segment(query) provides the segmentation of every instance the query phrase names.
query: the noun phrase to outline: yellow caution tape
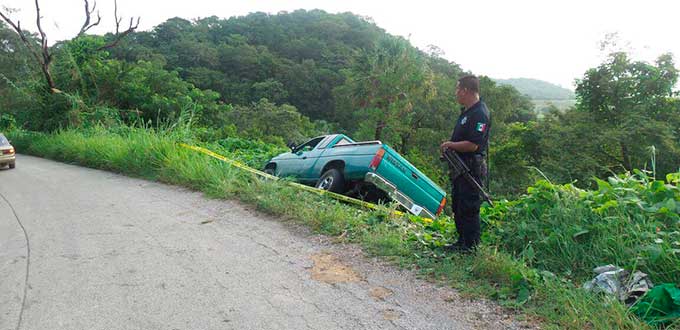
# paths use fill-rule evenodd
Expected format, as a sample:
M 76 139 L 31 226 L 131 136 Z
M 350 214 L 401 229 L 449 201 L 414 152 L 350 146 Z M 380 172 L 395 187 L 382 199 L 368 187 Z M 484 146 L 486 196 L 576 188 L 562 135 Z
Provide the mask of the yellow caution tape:
M 280 178 L 252 168 L 242 163 L 235 160 L 229 159 L 223 156 L 205 148 L 185 144 L 181 142 L 180 146 L 197 151 L 225 162 L 233 166 L 264 178 L 272 180 L 279 180 Z M 289 181 L 284 181 L 289 185 L 293 186 L 306 191 L 331 197 L 335 199 L 354 204 L 366 208 L 376 210 L 380 208 L 377 205 L 329 191 L 320 189 Z M 394 211 L 394 214 L 400 216 L 404 213 L 399 211 Z
M 247 171 L 256 175 L 264 177 L 268 179 L 276 180 L 280 179 L 277 177 L 258 170 L 252 168 L 242 163 L 235 160 L 229 159 L 212 151 L 205 148 L 194 146 L 189 145 L 182 143 L 180 145 L 183 147 L 197 151 L 205 154 L 217 159 L 224 161 L 233 166 Z

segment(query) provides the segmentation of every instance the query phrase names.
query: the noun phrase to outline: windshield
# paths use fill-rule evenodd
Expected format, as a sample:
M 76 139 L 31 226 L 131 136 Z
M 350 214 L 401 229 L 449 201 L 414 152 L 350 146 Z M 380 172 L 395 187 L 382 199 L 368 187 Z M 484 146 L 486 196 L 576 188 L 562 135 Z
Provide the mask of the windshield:
M 8 146 L 9 144 L 8 140 L 7 139 L 4 135 L 0 134 L 0 146 Z
M 292 152 L 304 151 L 306 147 L 306 150 L 310 150 L 314 149 L 319 142 L 325 138 L 325 136 L 321 136 L 313 139 L 295 148 L 296 149 Z

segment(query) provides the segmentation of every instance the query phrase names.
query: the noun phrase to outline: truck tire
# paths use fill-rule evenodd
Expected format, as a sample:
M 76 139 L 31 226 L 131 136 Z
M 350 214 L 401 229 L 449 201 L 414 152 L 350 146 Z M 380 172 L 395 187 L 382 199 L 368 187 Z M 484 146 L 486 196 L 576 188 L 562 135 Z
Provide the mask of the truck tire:
M 316 188 L 333 192 L 338 193 L 343 193 L 345 188 L 344 178 L 341 172 L 337 169 L 330 169 L 325 172 L 317 182 L 315 186 Z
M 273 176 L 277 175 L 275 173 L 275 169 L 270 167 L 263 169 L 263 172 L 271 175 Z

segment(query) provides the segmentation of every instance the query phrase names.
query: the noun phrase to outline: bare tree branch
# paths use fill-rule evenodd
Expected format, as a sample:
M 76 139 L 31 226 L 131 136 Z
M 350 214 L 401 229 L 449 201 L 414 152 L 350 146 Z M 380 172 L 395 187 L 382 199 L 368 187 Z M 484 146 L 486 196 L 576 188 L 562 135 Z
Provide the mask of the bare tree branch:
M 120 24 L 123 18 L 119 18 L 117 12 L 117 0 L 114 0 L 114 18 L 116 26 L 116 32 L 114 36 L 115 37 L 113 41 L 96 49 L 99 50 L 97 51 L 115 47 L 124 37 L 133 32 L 139 27 L 140 17 L 137 17 L 136 23 L 134 22 L 134 18 L 130 18 L 129 26 L 127 30 L 120 32 Z
M 117 9 L 117 0 L 114 0 L 114 17 L 116 28 L 116 34 L 120 33 L 119 32 L 119 26 L 122 20 L 122 18 L 118 18 Z
M 42 61 L 40 61 L 41 69 L 46 80 L 51 93 L 56 93 L 60 92 L 56 87 L 49 68 L 52 60 L 52 56 L 49 52 L 48 44 L 46 35 L 41 25 L 40 7 L 39 6 L 38 0 L 35 0 L 36 10 L 36 23 L 41 37 Z
M 21 29 L 20 20 L 15 23 L 7 16 L 13 11 L 5 7 L 4 10 L 9 13 L 7 15 L 0 10 L 0 16 L 6 22 L 15 30 L 40 66 L 48 86 L 50 93 L 61 93 L 57 88 L 50 72 L 50 65 L 52 61 L 52 56 L 49 51 L 48 43 L 46 34 L 43 29 L 41 23 L 40 8 L 38 0 L 35 0 L 36 14 L 36 22 L 39 32 L 41 49 L 38 51 L 31 41 Z M 137 29 L 139 24 L 140 18 L 138 17 L 135 25 L 132 17 L 128 29 L 121 33 L 119 29 L 122 18 L 118 18 L 117 9 L 117 1 L 114 0 L 114 16 L 116 27 L 115 39 L 110 43 L 96 49 L 101 50 L 111 48 L 117 45 L 121 39 Z M 89 7 L 89 0 L 84 0 L 85 4 L 85 21 L 79 32 L 75 38 L 80 37 L 93 27 L 98 25 L 101 21 L 101 16 L 97 10 L 97 21 L 92 23 L 92 15 L 96 9 L 96 0 L 93 4 L 92 8 Z
M 44 61 L 41 63 L 47 64 L 51 61 L 51 57 L 48 51 L 47 40 L 46 35 L 41 25 L 40 7 L 39 6 L 38 0 L 35 0 L 36 10 L 36 22 L 39 32 L 41 39 L 40 39 L 43 52 L 42 54 L 43 56 Z
M 36 19 L 40 35 L 41 52 L 37 51 L 32 43 L 25 34 L 21 28 L 20 22 L 19 20 L 16 24 L 0 11 L 0 16 L 15 30 L 20 37 L 22 41 L 29 50 L 29 51 L 36 60 L 40 66 L 49 88 L 50 93 L 55 93 L 59 92 L 55 84 L 49 69 L 52 58 L 48 49 L 46 35 L 43 30 L 41 24 L 40 8 L 39 7 L 38 0 L 35 0 L 37 16 Z
M 85 4 L 85 9 L 86 19 L 84 23 L 76 37 L 76 38 L 81 36 L 88 30 L 93 27 L 98 25 L 101 21 L 101 17 L 99 13 L 99 11 L 97 11 L 97 21 L 91 24 L 90 24 L 92 12 L 93 14 L 96 8 L 96 2 L 97 1 L 93 2 L 93 6 L 91 10 L 89 8 L 89 4 L 88 0 L 84 0 Z

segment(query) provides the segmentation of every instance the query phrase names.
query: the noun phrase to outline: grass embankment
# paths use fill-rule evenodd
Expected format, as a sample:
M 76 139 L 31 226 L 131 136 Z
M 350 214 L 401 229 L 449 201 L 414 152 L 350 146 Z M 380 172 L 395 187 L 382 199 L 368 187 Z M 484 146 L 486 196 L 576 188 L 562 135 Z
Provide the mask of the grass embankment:
M 565 218 L 580 214 L 566 212 L 558 219 L 549 210 L 568 205 L 545 206 L 542 213 L 519 206 L 522 202 L 501 203 L 501 207 L 487 216 L 491 221 L 481 249 L 473 255 L 452 255 L 443 253 L 440 247 L 448 242 L 454 230 L 452 222 L 444 218 L 432 222 L 408 216 L 399 218 L 390 215 L 389 211 L 365 211 L 276 182 L 267 182 L 203 155 L 179 146 L 178 142 L 190 142 L 189 135 L 123 127 L 118 129 L 95 129 L 61 132 L 49 135 L 17 131 L 9 134 L 17 150 L 21 152 L 188 187 L 218 198 L 236 198 L 253 205 L 264 212 L 296 220 L 309 226 L 315 231 L 361 244 L 368 253 L 382 256 L 403 265 L 417 268 L 428 278 L 450 284 L 469 295 L 492 297 L 508 308 L 516 308 L 543 321 L 547 328 L 580 329 L 644 329 L 648 327 L 627 312 L 627 308 L 617 302 L 609 302 L 585 292 L 571 282 L 569 278 L 582 279 L 590 266 L 613 255 L 615 259 L 607 262 L 629 261 L 628 252 L 621 256 L 613 252 L 603 252 L 592 258 L 588 246 L 572 251 L 573 245 L 598 240 L 607 230 L 580 226 L 588 233 L 572 234 Z M 234 139 L 203 145 L 215 151 L 259 167 L 264 159 L 279 152 L 275 147 Z M 535 222 L 553 219 L 547 226 L 557 225 L 563 236 L 551 236 L 548 229 L 537 230 Z M 523 223 L 502 226 L 499 222 L 526 216 Z M 562 258 L 569 265 L 574 265 L 578 276 L 566 273 Z M 665 265 L 657 273 L 673 277 Z M 560 246 L 560 238 L 565 235 L 573 238 Z M 601 216 L 614 217 L 614 211 L 608 210 Z M 618 244 L 620 239 L 635 239 L 614 237 L 611 244 Z M 615 222 L 614 226 L 628 226 L 627 222 Z M 244 147 L 258 150 L 244 153 Z M 634 230 L 621 227 L 622 233 Z M 526 244 L 533 249 L 533 254 L 529 254 Z M 550 237 L 543 242 L 540 237 Z M 572 212 L 581 212 L 578 207 Z
M 582 282 L 592 277 L 592 268 L 610 263 L 629 270 L 639 270 L 648 274 L 655 283 L 667 282 L 680 284 L 680 173 L 669 174 L 665 181 L 653 180 L 645 172 L 636 171 L 636 175 L 622 175 L 611 177 L 607 181 L 597 180 L 599 189 L 591 191 L 582 190 L 570 185 L 555 185 L 545 181 L 540 181 L 530 188 L 528 193 L 514 201 L 497 203 L 493 209 L 485 209 L 487 219 L 493 229 L 489 231 L 489 239 L 507 251 L 511 251 L 531 266 L 557 273 L 561 276 Z

